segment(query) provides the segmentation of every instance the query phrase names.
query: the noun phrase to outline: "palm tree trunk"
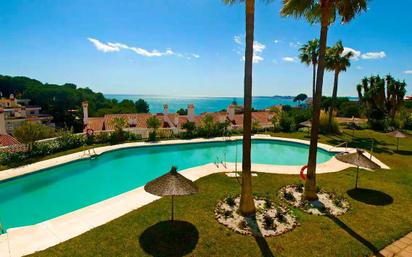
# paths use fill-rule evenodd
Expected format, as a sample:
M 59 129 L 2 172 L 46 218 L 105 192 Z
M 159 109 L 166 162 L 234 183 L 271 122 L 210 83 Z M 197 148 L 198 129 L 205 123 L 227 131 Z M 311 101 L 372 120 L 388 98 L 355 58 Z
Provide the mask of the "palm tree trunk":
M 246 38 L 245 59 L 244 82 L 244 106 L 243 129 L 243 148 L 242 171 L 242 181 L 240 205 L 240 213 L 243 215 L 255 214 L 255 207 L 252 195 L 251 158 L 251 129 L 252 125 L 251 116 L 252 94 L 252 76 L 253 54 L 254 32 L 254 16 L 255 0 L 246 0 Z
M 316 93 L 316 65 L 317 64 L 313 63 L 313 77 L 312 92 L 312 102 L 315 97 Z
M 309 200 L 317 200 L 316 179 L 316 168 L 317 148 L 319 128 L 320 112 L 320 103 L 322 94 L 323 80 L 325 68 L 325 57 L 327 40 L 328 26 L 323 24 L 322 24 L 320 36 L 320 47 L 318 67 L 317 71 L 316 86 L 316 92 L 315 97 L 313 100 L 313 112 L 311 132 L 311 137 L 309 153 L 308 164 L 307 177 L 305 185 L 304 199 Z
M 330 109 L 329 112 L 329 117 L 328 124 L 329 132 L 333 131 L 332 130 L 332 121 L 333 113 L 335 109 L 337 97 L 338 83 L 339 76 L 339 72 L 337 71 L 335 71 L 334 78 L 334 83 L 332 96 Z

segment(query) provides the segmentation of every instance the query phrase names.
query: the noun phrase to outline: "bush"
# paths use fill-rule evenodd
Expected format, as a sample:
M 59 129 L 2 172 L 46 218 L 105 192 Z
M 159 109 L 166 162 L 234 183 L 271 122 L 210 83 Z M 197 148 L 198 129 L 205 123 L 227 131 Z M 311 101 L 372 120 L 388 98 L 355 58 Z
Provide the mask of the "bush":
M 280 130 L 284 132 L 290 132 L 296 129 L 296 125 L 294 121 L 293 117 L 289 116 L 290 115 L 286 112 L 282 112 L 281 117 L 279 124 Z
M 263 225 L 264 225 L 266 229 L 272 229 L 274 226 L 274 220 L 270 215 L 266 214 L 264 214 L 263 219 Z
M 339 116 L 346 117 L 360 117 L 360 107 L 358 103 L 353 101 L 349 101 L 347 102 L 343 102 L 338 110 L 338 112 Z
M 329 117 L 328 112 L 326 112 L 322 111 L 320 115 L 319 128 L 319 132 L 323 134 L 327 134 L 329 133 L 336 134 L 340 133 L 339 129 L 339 125 L 334 117 L 332 117 L 331 123 L 331 127 L 329 124 Z
M 156 131 L 153 131 L 149 133 L 149 136 L 148 141 L 151 142 L 156 142 L 157 140 L 157 136 Z

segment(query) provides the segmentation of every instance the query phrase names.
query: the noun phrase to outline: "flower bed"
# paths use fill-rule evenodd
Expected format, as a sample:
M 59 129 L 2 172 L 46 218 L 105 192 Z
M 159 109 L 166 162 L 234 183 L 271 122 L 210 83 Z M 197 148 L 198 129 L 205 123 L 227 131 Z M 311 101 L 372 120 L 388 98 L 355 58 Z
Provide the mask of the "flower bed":
M 350 206 L 348 201 L 342 197 L 334 193 L 328 192 L 323 190 L 319 190 L 318 194 L 318 200 L 314 201 L 307 201 L 302 199 L 304 189 L 303 185 L 290 185 L 283 187 L 280 191 L 280 197 L 292 205 L 303 210 L 308 213 L 314 215 L 324 215 L 328 214 L 336 216 L 342 215 L 348 211 Z
M 238 233 L 246 235 L 261 236 L 263 237 L 280 235 L 294 229 L 298 224 L 295 217 L 287 207 L 276 205 L 272 200 L 261 198 L 255 198 L 254 200 L 256 208 L 256 215 L 246 216 L 247 217 L 240 215 L 239 210 L 240 196 L 236 197 L 237 198 L 228 197 L 218 202 L 215 211 L 215 216 L 217 221 Z

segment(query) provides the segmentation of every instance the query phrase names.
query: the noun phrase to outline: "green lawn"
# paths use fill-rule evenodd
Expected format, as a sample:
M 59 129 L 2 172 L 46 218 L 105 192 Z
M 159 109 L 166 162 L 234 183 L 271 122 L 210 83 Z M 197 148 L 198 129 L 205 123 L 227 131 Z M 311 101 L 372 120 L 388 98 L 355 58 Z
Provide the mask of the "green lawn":
M 170 199 L 164 198 L 121 217 L 71 240 L 31 256 L 149 256 L 148 252 L 156 256 L 179 256 L 179 252 L 192 256 L 294 256 L 298 257 L 323 256 L 369 256 L 372 252 L 383 247 L 412 230 L 412 138 L 401 140 L 400 152 L 394 153 L 396 140 L 381 133 L 366 130 L 356 132 L 355 139 L 357 146 L 370 148 L 370 142 L 367 138 L 371 136 L 375 138 L 375 155 L 393 169 L 389 170 L 360 171 L 359 186 L 365 190 L 353 192 L 355 169 L 349 169 L 339 173 L 318 175 L 318 184 L 323 188 L 343 194 L 351 202 L 351 209 L 347 214 L 334 218 L 311 216 L 296 209 L 292 210 L 297 215 L 300 226 L 288 233 L 277 237 L 267 238 L 256 238 L 236 234 L 215 221 L 213 211 L 217 201 L 229 194 L 239 194 L 240 187 L 236 179 L 229 178 L 223 174 L 216 174 L 205 177 L 195 182 L 201 190 L 199 194 L 192 196 L 177 197 L 175 201 L 175 218 L 181 221 L 172 226 L 167 221 L 170 214 Z M 269 194 L 275 201 L 279 201 L 275 194 L 284 185 L 298 181 L 298 175 L 277 175 L 260 173 L 253 181 L 256 194 Z M 346 134 L 338 136 L 322 136 L 320 141 L 331 144 L 337 144 L 343 139 L 352 139 Z M 306 133 L 293 133 L 291 134 L 275 134 L 279 136 L 305 138 Z

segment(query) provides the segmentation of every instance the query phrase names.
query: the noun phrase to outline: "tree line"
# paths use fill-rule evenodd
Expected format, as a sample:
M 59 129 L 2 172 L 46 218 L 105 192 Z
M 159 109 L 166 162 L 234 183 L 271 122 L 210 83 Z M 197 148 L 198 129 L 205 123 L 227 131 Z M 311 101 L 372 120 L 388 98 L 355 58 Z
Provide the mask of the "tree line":
M 82 118 L 83 114 L 81 106 L 82 101 L 88 101 L 89 105 L 89 116 L 102 116 L 106 114 L 135 113 L 149 113 L 149 105 L 142 98 L 135 102 L 128 100 L 119 101 L 115 99 L 109 99 L 99 92 L 95 92 L 89 88 L 81 88 L 74 84 L 68 83 L 62 85 L 43 83 L 37 80 L 25 77 L 16 77 L 0 75 L 0 90 L 5 98 L 12 94 L 19 98 L 24 98 L 31 99 L 30 104 L 40 106 L 43 112 L 53 116 L 53 122 L 60 128 L 73 128 L 75 132 L 81 131 L 83 126 Z

